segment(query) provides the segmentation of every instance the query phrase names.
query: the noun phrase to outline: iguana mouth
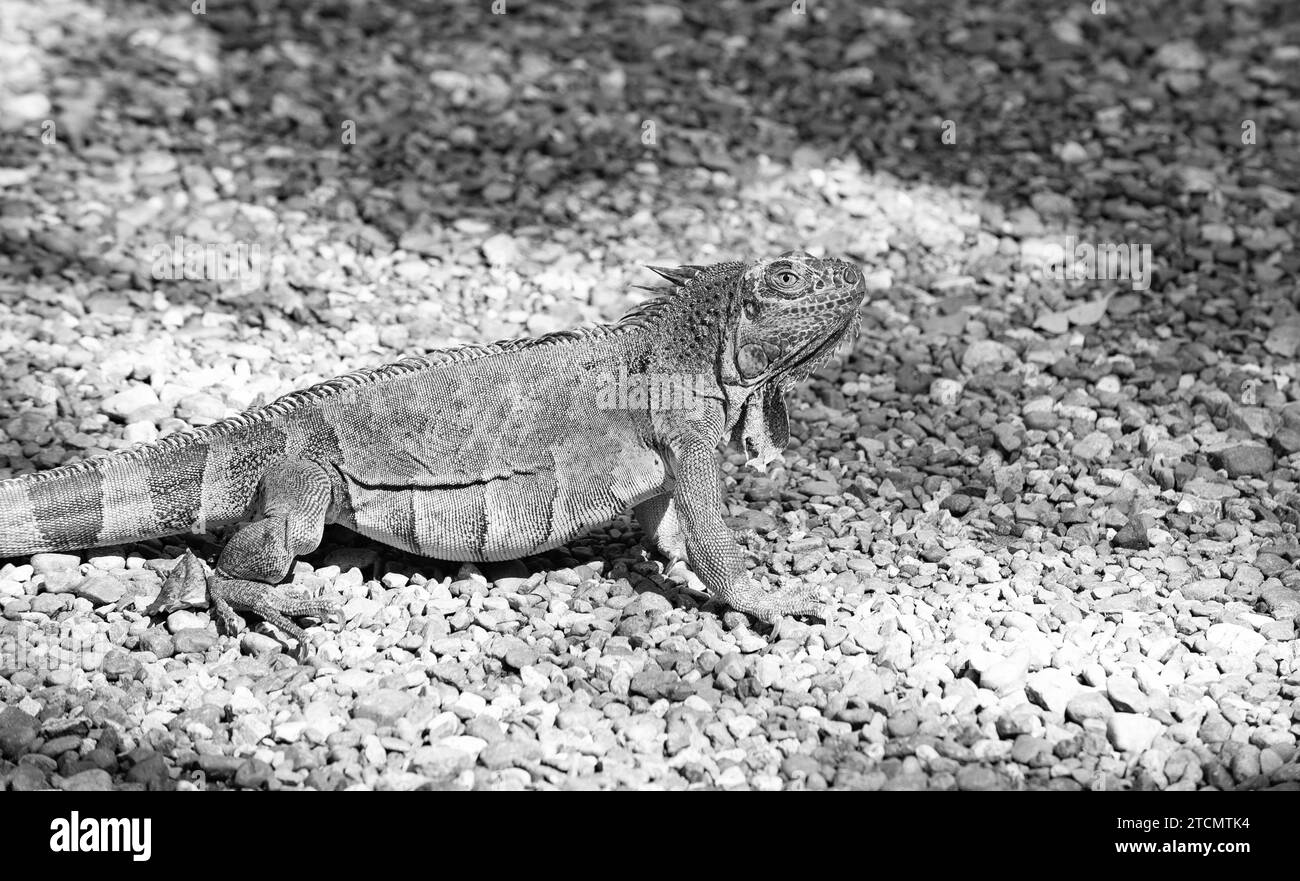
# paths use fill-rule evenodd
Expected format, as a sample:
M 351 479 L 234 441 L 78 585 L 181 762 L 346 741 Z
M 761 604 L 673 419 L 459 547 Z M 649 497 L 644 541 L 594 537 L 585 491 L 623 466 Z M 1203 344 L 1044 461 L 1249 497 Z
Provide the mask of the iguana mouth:
M 861 330 L 861 313 L 855 309 L 834 332 L 830 334 L 818 345 L 807 353 L 798 353 L 779 369 L 779 385 L 787 390 L 805 379 L 833 358 L 840 346 L 847 340 L 856 339 Z

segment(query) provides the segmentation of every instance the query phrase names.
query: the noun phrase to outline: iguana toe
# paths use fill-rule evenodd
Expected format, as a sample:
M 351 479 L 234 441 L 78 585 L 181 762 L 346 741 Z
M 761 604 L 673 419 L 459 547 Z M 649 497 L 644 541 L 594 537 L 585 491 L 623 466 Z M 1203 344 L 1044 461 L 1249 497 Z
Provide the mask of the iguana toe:
M 773 623 L 783 616 L 818 617 L 825 618 L 830 613 L 818 586 L 801 583 L 791 584 L 779 589 L 768 589 L 760 583 L 750 578 L 740 580 L 721 599 L 733 608 L 767 623 Z
M 207 585 L 209 602 L 223 632 L 234 635 L 244 625 L 237 612 L 251 612 L 294 638 L 298 646 L 294 656 L 300 659 L 305 656 L 308 642 L 306 632 L 290 618 L 309 617 L 327 620 L 337 616 L 341 618 L 341 611 L 337 604 L 328 600 L 306 597 L 283 588 L 254 581 L 225 577 L 218 573 L 210 578 Z

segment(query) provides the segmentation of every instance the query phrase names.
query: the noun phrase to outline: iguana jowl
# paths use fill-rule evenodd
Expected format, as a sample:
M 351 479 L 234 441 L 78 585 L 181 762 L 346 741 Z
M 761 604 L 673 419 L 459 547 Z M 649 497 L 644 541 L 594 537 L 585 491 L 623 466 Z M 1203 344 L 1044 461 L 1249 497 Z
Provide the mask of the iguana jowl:
M 816 614 L 821 609 L 814 589 L 803 586 L 769 592 L 746 572 L 738 543 L 723 521 L 719 446 L 730 437 L 765 465 L 789 440 L 783 393 L 826 360 L 856 327 L 865 289 L 861 272 L 852 263 L 789 252 L 773 259 L 656 270 L 672 284 L 614 324 L 525 340 L 450 349 L 330 380 L 221 422 L 116 454 L 0 482 L 0 557 L 119 544 L 246 521 L 227 542 L 210 577 L 188 555 L 172 578 L 204 579 L 210 605 L 227 633 L 239 630 L 235 610 L 255 612 L 305 643 L 305 633 L 286 616 L 324 616 L 334 608 L 329 602 L 294 598 L 277 588 L 297 556 L 316 549 L 326 523 L 338 523 L 386 544 L 435 558 L 468 561 L 511 559 L 557 547 L 632 506 L 645 532 L 669 558 L 685 559 L 714 596 L 734 608 L 768 621 L 785 614 Z M 645 403 L 610 407 L 609 383 L 619 375 L 645 378 L 694 376 L 690 395 L 665 408 Z

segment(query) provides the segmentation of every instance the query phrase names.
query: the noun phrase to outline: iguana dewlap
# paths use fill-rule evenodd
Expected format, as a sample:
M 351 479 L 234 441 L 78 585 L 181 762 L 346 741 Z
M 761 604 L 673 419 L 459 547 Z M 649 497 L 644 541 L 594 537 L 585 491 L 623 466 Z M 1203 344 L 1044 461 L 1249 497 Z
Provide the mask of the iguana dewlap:
M 472 561 L 505 560 L 555 548 L 632 507 L 647 534 L 669 557 L 685 559 L 717 599 L 766 621 L 784 614 L 817 614 L 816 592 L 804 586 L 770 593 L 745 571 L 739 545 L 723 521 L 719 446 L 732 438 L 761 466 L 777 456 L 788 439 L 784 392 L 829 358 L 856 325 L 865 290 L 861 272 L 850 262 L 790 252 L 770 260 L 657 270 L 673 284 L 614 324 L 485 346 L 460 347 L 355 373 L 294 393 L 230 419 L 117 454 L 0 482 L 0 558 L 125 543 L 242 522 L 222 551 L 206 586 L 209 602 L 226 630 L 239 628 L 233 608 L 257 613 L 305 642 L 304 633 L 285 616 L 322 615 L 331 603 L 288 599 L 273 587 L 287 576 L 295 557 L 317 548 L 326 523 L 340 524 L 386 544 L 435 558 Z M 203 579 L 202 566 L 187 558 L 174 578 Z

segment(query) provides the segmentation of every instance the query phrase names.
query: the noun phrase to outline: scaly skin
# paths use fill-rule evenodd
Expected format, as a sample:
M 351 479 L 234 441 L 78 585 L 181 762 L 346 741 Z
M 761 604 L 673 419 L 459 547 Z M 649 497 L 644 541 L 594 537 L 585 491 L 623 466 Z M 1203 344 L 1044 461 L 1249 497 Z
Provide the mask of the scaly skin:
M 850 263 L 791 252 L 765 261 L 658 270 L 672 285 L 615 324 L 527 340 L 448 350 L 332 380 L 201 430 L 171 436 L 152 446 L 0 482 L 0 557 L 110 545 L 241 522 L 206 579 L 197 560 L 183 561 L 156 606 L 161 612 L 201 579 L 222 629 L 238 629 L 237 610 L 254 612 L 306 644 L 305 634 L 288 617 L 328 615 L 333 604 L 291 597 L 278 587 L 297 557 L 318 547 L 325 524 L 336 523 L 398 548 L 441 559 L 480 561 L 510 559 L 555 548 L 632 507 L 651 541 L 672 558 L 685 558 L 713 596 L 762 620 L 823 612 L 814 590 L 801 585 L 771 592 L 745 572 L 740 547 L 723 521 L 719 444 L 730 438 L 762 466 L 777 456 L 789 437 L 783 393 L 825 361 L 854 330 L 864 291 L 862 274 Z M 668 396 L 626 394 L 628 387 L 667 381 Z

